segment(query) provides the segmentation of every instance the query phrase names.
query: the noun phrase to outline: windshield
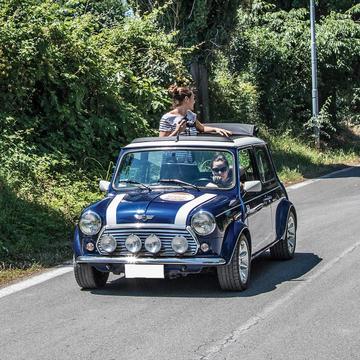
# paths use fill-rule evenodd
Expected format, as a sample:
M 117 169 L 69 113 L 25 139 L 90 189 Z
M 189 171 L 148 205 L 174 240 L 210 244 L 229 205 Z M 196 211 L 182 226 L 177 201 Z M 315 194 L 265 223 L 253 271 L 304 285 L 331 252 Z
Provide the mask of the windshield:
M 196 149 L 187 150 L 183 149 L 177 149 L 173 150 L 153 150 L 128 152 L 122 157 L 121 162 L 114 179 L 114 189 L 120 189 L 133 188 L 137 187 L 142 189 L 149 188 L 153 189 L 157 187 L 173 187 L 192 188 L 196 189 L 203 188 L 213 188 L 228 189 L 234 187 L 234 174 L 233 170 L 234 160 L 233 154 L 229 151 L 206 150 Z

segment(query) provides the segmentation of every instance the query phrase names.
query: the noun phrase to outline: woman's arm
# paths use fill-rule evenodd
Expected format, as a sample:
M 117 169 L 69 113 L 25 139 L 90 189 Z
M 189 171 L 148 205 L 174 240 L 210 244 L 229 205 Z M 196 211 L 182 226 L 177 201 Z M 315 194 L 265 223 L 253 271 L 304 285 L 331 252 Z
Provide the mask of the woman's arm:
M 201 121 L 196 120 L 196 127 L 199 132 L 210 133 L 216 133 L 224 136 L 228 137 L 233 134 L 230 131 L 223 129 L 215 127 L 206 126 L 201 123 L 199 122 Z

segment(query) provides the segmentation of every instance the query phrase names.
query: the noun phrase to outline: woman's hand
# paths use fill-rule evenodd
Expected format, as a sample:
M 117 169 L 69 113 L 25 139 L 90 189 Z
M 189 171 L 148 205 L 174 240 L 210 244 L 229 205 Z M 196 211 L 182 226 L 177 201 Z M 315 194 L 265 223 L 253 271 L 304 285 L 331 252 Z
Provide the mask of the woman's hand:
M 220 135 L 223 136 L 228 137 L 232 135 L 232 132 L 224 129 L 218 128 L 214 128 L 215 132 Z
M 178 135 L 176 134 L 183 132 L 186 128 L 186 121 L 187 120 L 183 119 L 177 123 L 174 133 L 174 135 Z

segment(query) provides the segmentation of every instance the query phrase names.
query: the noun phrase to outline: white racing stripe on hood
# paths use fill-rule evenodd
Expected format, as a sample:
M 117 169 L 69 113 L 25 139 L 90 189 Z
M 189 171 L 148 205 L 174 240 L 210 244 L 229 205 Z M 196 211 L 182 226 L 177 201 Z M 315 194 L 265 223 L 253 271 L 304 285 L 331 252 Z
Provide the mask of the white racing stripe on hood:
M 107 225 L 113 225 L 117 224 L 117 208 L 119 204 L 123 199 L 126 194 L 124 193 L 122 194 L 116 195 L 109 205 L 106 212 L 106 221 Z
M 189 214 L 194 208 L 207 201 L 215 197 L 217 195 L 215 194 L 204 194 L 193 200 L 188 202 L 182 206 L 180 208 L 177 213 L 174 224 L 177 225 L 186 225 L 186 221 Z

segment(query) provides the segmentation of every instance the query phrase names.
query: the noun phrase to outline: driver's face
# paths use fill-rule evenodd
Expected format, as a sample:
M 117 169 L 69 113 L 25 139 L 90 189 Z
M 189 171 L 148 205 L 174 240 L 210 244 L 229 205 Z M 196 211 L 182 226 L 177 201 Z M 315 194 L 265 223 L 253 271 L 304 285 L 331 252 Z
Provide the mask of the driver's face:
M 218 161 L 213 162 L 212 169 L 212 171 L 215 176 L 219 176 L 224 182 L 228 177 L 229 173 L 229 169 L 226 165 L 226 163 L 220 160 Z

